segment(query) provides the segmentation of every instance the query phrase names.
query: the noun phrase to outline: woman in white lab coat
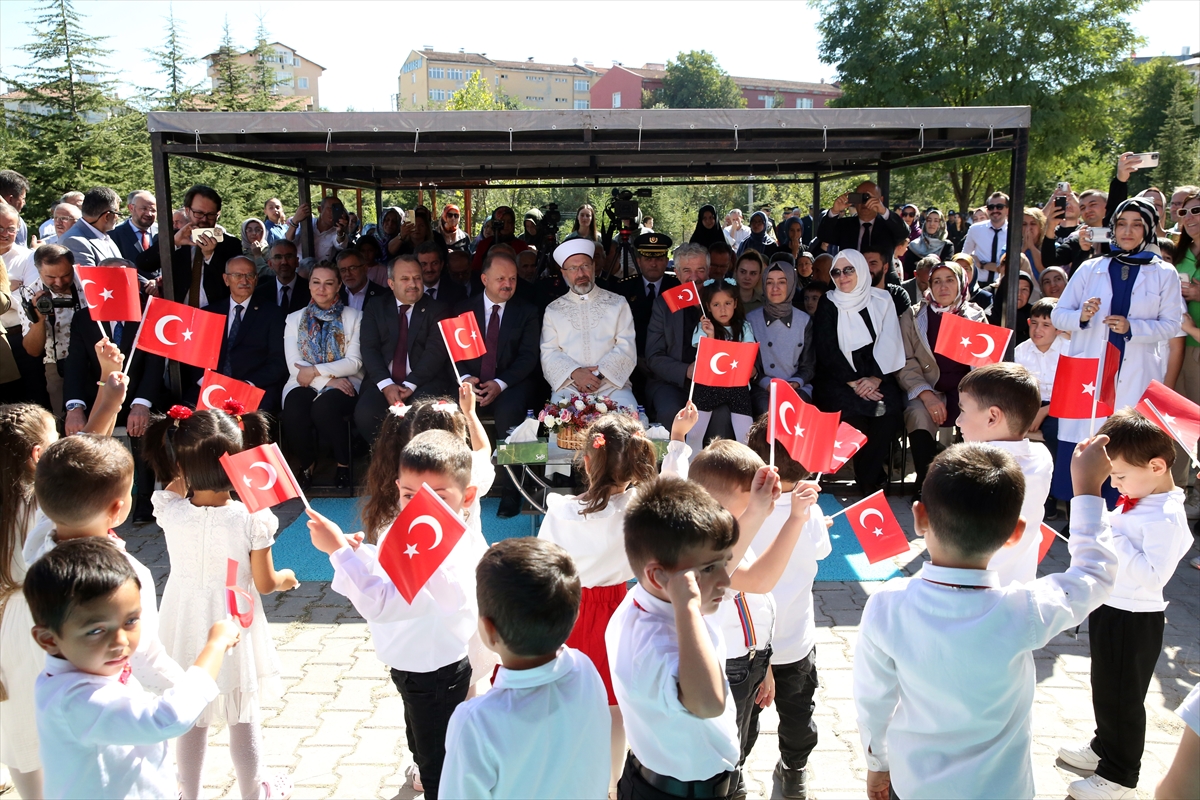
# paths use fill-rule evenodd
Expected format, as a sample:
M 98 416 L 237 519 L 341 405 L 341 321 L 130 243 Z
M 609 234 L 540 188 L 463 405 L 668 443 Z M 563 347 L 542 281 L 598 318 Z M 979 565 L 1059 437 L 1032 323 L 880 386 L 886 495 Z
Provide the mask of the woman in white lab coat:
M 1068 354 L 1073 357 L 1100 358 L 1110 341 L 1122 354 L 1116 386 L 1116 410 L 1136 405 L 1151 381 L 1164 379 L 1167 365 L 1160 344 L 1177 334 L 1184 309 L 1177 271 L 1161 259 L 1154 236 L 1158 220 L 1154 206 L 1143 198 L 1131 198 L 1118 206 L 1109 221 L 1112 231 L 1112 254 L 1083 262 L 1071 277 L 1051 317 L 1056 328 L 1072 333 Z M 1058 452 L 1052 494 L 1061 500 L 1072 497 L 1069 472 L 1070 454 L 1076 443 L 1088 437 L 1090 419 L 1060 420 Z M 1105 495 L 1110 507 L 1115 503 L 1117 492 L 1106 482 Z M 1095 426 L 1097 430 L 1106 418 L 1098 418 Z

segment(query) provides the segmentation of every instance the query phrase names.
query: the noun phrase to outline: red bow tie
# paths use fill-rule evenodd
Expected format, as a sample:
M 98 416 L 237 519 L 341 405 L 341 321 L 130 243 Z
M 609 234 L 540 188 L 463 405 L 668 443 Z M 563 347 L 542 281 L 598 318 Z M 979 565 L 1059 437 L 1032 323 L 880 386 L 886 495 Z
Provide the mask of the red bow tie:
M 129 661 L 127 660 L 119 677 L 120 684 L 127 684 L 132 672 L 132 669 Z
M 1139 502 L 1140 499 L 1132 498 L 1124 494 L 1120 494 L 1117 503 L 1117 509 L 1120 513 L 1124 513 L 1133 510 Z

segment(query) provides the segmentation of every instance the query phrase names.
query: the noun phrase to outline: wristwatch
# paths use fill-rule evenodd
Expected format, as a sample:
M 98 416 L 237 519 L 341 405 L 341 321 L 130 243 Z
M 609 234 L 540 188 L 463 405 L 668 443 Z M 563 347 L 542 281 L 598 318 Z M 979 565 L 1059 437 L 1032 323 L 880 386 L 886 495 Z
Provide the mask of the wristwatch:
M 81 410 L 85 410 L 87 406 L 83 401 L 74 400 L 66 403 L 66 410 L 70 411 L 78 409 Z

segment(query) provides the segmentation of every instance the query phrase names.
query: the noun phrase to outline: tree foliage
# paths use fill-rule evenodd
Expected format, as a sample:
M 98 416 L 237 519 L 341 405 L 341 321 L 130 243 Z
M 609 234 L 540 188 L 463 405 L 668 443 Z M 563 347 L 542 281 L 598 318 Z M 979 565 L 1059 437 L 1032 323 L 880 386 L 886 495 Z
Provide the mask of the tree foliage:
M 222 39 L 219 48 L 212 56 L 212 67 L 215 74 L 211 99 L 215 110 L 224 111 L 250 111 L 250 99 L 252 88 L 251 70 L 239 60 L 240 54 L 234 41 L 230 27 L 228 17 L 225 17 Z
M 157 67 L 156 72 L 164 77 L 163 85 L 156 87 L 142 87 L 141 91 L 151 107 L 158 110 L 189 111 L 195 109 L 195 98 L 200 90 L 199 84 L 190 83 L 186 77 L 187 68 L 197 63 L 198 59 L 187 54 L 184 47 L 185 36 L 181 25 L 173 15 L 173 6 L 169 6 L 166 22 L 166 38 L 162 49 L 148 48 L 146 52 Z
M 509 96 L 503 93 L 495 94 L 482 77 L 479 71 L 474 71 L 461 89 L 454 92 L 446 102 L 446 109 L 454 111 L 473 110 L 491 111 L 502 110 L 514 110 L 520 108 L 519 104 Z
M 737 85 L 721 68 L 712 53 L 701 51 L 679 52 L 675 60 L 668 61 L 661 87 L 652 93 L 653 106 L 671 108 L 742 108 L 747 104 Z
M 1174 187 L 1186 184 L 1195 185 L 1200 182 L 1200 155 L 1198 151 L 1200 128 L 1195 121 L 1193 110 L 1197 95 L 1197 88 L 1189 83 L 1177 83 L 1165 108 L 1164 118 L 1155 138 L 1151 149 L 1160 153 L 1160 167 L 1153 171 L 1140 173 L 1146 184 L 1154 183 L 1167 192 L 1171 192 Z

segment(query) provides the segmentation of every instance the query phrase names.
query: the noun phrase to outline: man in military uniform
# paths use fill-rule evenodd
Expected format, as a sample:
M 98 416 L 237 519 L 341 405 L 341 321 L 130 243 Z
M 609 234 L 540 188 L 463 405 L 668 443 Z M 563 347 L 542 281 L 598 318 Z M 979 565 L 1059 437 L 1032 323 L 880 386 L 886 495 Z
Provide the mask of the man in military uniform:
M 634 243 L 640 275 L 628 276 L 618 284 L 617 291 L 628 301 L 634 320 L 638 361 L 632 380 L 634 394 L 643 405 L 647 404 L 645 389 L 647 373 L 644 360 L 647 329 L 655 300 L 664 290 L 676 287 L 680 284 L 675 276 L 666 274 L 667 254 L 673 243 L 670 237 L 661 233 L 650 231 L 637 236 Z

